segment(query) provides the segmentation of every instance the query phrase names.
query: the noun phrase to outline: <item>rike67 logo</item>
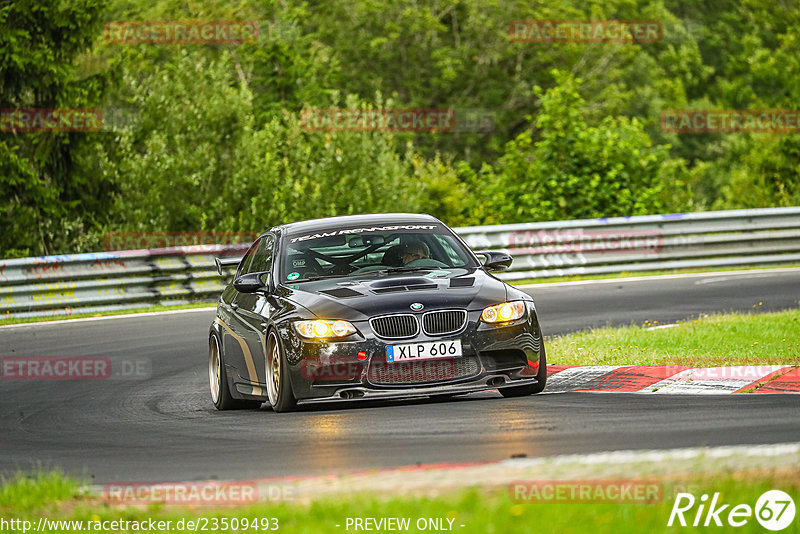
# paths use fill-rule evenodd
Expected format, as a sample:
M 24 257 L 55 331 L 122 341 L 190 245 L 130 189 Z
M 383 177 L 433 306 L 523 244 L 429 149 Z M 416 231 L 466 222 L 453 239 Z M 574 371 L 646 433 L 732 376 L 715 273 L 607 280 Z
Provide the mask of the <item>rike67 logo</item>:
M 748 523 L 754 516 L 761 526 L 772 531 L 780 531 L 785 529 L 793 523 L 796 513 L 796 508 L 793 499 L 785 492 L 778 490 L 770 490 L 760 495 L 753 508 L 748 504 L 739 504 L 734 506 L 721 502 L 720 493 L 715 492 L 710 501 L 708 494 L 703 494 L 698 501 L 692 493 L 677 493 L 675 500 L 667 525 L 694 526 L 722 526 L 741 527 Z

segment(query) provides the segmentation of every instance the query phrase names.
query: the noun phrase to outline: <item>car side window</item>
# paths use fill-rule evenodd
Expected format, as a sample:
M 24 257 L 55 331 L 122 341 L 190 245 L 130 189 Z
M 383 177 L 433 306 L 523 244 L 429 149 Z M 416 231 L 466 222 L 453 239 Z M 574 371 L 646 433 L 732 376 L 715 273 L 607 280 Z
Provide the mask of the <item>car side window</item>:
M 274 239 L 272 235 L 265 235 L 260 241 L 255 253 L 252 262 L 246 267 L 245 273 L 255 273 L 268 272 L 271 270 L 273 258 L 273 251 Z
M 264 238 L 261 238 L 252 244 L 241 261 L 236 273 L 237 278 L 246 273 L 249 272 L 249 268 L 252 263 L 254 257 L 256 252 Z

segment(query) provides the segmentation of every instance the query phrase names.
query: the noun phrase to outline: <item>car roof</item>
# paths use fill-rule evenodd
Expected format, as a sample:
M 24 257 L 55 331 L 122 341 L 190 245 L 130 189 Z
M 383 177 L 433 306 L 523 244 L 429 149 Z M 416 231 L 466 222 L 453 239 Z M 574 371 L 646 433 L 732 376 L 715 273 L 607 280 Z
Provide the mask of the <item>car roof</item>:
M 429 223 L 433 222 L 441 224 L 441 221 L 430 215 L 426 214 L 398 213 L 384 213 L 380 214 L 371 214 L 340 216 L 301 221 L 278 226 L 273 228 L 273 230 L 280 230 L 288 233 L 305 232 L 310 232 L 338 227 L 366 225 L 387 224 L 410 224 Z

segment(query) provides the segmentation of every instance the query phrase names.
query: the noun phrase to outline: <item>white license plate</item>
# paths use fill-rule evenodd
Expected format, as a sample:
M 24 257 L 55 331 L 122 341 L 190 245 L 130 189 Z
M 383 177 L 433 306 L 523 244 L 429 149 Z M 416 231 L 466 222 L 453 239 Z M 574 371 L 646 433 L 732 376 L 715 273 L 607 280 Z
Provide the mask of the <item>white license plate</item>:
M 455 340 L 387 346 L 386 351 L 387 362 L 392 363 L 397 362 L 444 358 L 461 357 L 462 353 L 461 340 Z

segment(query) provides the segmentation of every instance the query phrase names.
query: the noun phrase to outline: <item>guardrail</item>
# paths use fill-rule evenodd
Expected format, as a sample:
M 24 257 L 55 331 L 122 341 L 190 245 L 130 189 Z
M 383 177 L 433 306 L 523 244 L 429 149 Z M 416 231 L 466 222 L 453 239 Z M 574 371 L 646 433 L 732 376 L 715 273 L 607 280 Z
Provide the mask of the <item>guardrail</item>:
M 455 229 L 473 249 L 504 249 L 514 256 L 513 268 L 500 276 L 508 280 L 562 276 L 712 267 L 800 264 L 800 207 L 790 207 L 609 218 L 461 228 Z
M 515 280 L 561 276 L 731 266 L 782 265 L 800 263 L 800 207 L 793 207 L 579 220 L 456 228 L 457 233 L 475 250 L 496 249 L 507 251 L 515 257 L 511 270 L 498 274 L 502 279 Z M 0 261 L 0 318 L 76 314 L 145 307 L 155 304 L 175 304 L 215 300 L 225 283 L 215 270 L 214 256 L 242 254 L 248 245 L 205 245 L 153 250 L 139 250 L 25 258 Z
M 162 249 L 93 253 L 13 259 L 0 261 L 0 318 L 68 315 L 138 308 L 159 304 L 183 304 L 205 300 L 214 301 L 225 284 L 216 271 L 214 258 L 219 255 L 243 254 L 250 244 L 204 245 Z

